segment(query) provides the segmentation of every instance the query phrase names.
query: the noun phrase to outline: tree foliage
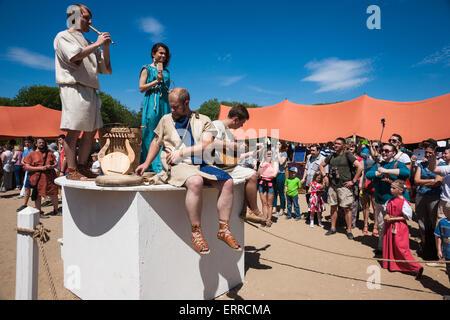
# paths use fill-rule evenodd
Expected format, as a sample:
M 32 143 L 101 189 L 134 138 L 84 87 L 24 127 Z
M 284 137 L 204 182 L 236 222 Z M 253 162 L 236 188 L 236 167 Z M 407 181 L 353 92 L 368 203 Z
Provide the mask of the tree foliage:
M 26 86 L 21 88 L 16 96 L 15 95 L 14 101 L 16 102 L 16 106 L 33 106 L 39 104 L 52 109 L 61 110 L 61 101 L 59 93 L 59 88 L 57 87 L 42 86 L 38 85 L 31 86 Z
M 0 106 L 16 106 L 16 104 L 14 100 L 6 97 L 0 97 Z
M 220 110 L 220 105 L 233 106 L 234 104 L 241 103 L 244 107 L 249 108 L 255 108 L 262 107 L 256 104 L 250 104 L 246 102 L 238 102 L 234 101 L 234 102 L 223 101 L 219 102 L 217 98 L 215 98 L 210 100 L 203 102 L 198 110 L 199 113 L 206 115 L 213 121 L 218 119 L 219 114 Z
M 337 103 L 344 102 L 344 100 L 338 100 L 340 101 L 332 102 L 318 103 L 312 105 L 324 105 L 333 104 Z
M 32 106 L 39 104 L 52 109 L 61 110 L 61 101 L 59 93 L 59 87 L 52 87 L 46 86 L 34 85 L 22 87 L 14 98 L 0 97 L 0 106 L 15 106 L 17 107 Z M 138 112 L 129 109 L 110 95 L 100 91 L 99 95 L 102 101 L 101 112 L 104 124 L 113 123 L 122 123 L 134 127 L 140 126 L 141 120 L 142 110 Z
M 104 124 L 119 123 L 125 124 L 132 127 L 136 127 L 140 126 L 141 120 L 142 110 L 138 112 L 131 110 L 129 110 L 126 106 L 122 105 L 119 101 L 115 99 L 110 95 L 100 91 L 99 93 L 102 103 L 101 111 L 102 117 Z

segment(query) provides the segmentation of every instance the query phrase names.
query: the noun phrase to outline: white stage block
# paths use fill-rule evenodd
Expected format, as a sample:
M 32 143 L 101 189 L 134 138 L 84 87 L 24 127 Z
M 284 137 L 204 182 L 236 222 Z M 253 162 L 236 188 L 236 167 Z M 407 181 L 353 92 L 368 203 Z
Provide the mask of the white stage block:
M 62 256 L 64 263 L 64 286 L 82 299 L 197 299 L 211 299 L 224 293 L 241 283 L 244 277 L 244 251 L 237 253 L 217 238 L 218 225 L 217 201 L 218 191 L 212 188 L 203 188 L 202 230 L 211 251 L 210 255 L 200 255 L 192 249 L 190 225 L 185 208 L 185 189 L 166 185 L 111 188 L 96 186 L 94 182 L 68 180 L 63 176 L 54 181 L 63 187 L 63 237 Z M 244 197 L 244 181 L 235 181 L 233 206 L 230 222 L 230 228 L 237 241 L 244 247 L 244 227 L 238 216 L 242 208 Z

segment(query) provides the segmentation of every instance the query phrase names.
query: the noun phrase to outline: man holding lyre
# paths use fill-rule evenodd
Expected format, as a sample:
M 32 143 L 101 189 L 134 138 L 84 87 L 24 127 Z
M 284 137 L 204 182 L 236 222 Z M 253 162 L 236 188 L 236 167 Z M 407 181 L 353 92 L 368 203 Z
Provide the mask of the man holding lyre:
M 93 43 L 84 38 L 83 33 L 89 32 L 92 15 L 91 11 L 84 5 L 78 4 L 67 7 L 67 25 L 68 29 L 58 33 L 54 40 L 56 81 L 59 85 L 62 105 L 62 112 L 60 129 L 67 132 L 64 144 L 68 169 L 67 179 L 80 180 L 94 178 L 87 165 L 96 131 L 103 126 L 100 110 L 101 106 L 101 101 L 97 93 L 100 88 L 98 78 L 98 73 L 107 74 L 112 74 L 110 59 L 109 46 L 111 39 L 109 33 L 100 33 L 96 42 Z M 79 144 L 78 159 L 76 148 L 77 140 L 82 131 L 83 135 Z
M 229 173 L 233 179 L 243 179 L 246 181 L 245 186 L 245 201 L 243 209 L 241 213 L 241 218 L 260 223 L 266 221 L 259 209 L 257 205 L 257 171 L 242 164 L 247 157 L 256 156 L 259 150 L 253 150 L 253 152 L 244 149 L 244 152 L 237 152 L 242 150 L 241 146 L 235 140 L 235 136 L 229 129 L 239 129 L 250 118 L 248 111 L 243 105 L 238 103 L 232 106 L 226 119 L 220 120 L 216 120 L 212 122 L 212 127 L 210 131 L 215 138 L 214 145 L 215 156 L 214 161 L 214 165 Z M 247 206 L 251 210 L 247 213 Z

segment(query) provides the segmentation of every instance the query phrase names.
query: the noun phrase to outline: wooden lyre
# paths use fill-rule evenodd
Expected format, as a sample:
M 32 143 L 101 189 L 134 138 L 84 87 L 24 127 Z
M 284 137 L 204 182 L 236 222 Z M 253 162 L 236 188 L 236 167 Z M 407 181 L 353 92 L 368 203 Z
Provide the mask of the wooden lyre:
M 126 175 L 132 171 L 132 165 L 135 160 L 135 153 L 130 143 L 131 139 L 135 138 L 135 134 L 127 127 L 116 127 L 110 129 L 109 132 L 103 133 L 103 138 L 106 138 L 106 142 L 99 152 L 98 157 L 104 175 L 112 175 L 116 174 Z M 110 148 L 113 152 L 106 153 Z

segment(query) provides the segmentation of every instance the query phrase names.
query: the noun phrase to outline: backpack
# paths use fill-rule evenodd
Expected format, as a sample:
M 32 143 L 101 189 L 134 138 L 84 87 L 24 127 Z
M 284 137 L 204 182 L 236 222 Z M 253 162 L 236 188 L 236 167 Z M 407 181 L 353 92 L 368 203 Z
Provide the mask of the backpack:
M 355 167 L 349 158 L 349 156 L 350 152 L 345 152 L 345 154 L 347 161 L 349 165 L 351 175 L 351 179 L 355 178 L 356 172 L 357 171 Z

